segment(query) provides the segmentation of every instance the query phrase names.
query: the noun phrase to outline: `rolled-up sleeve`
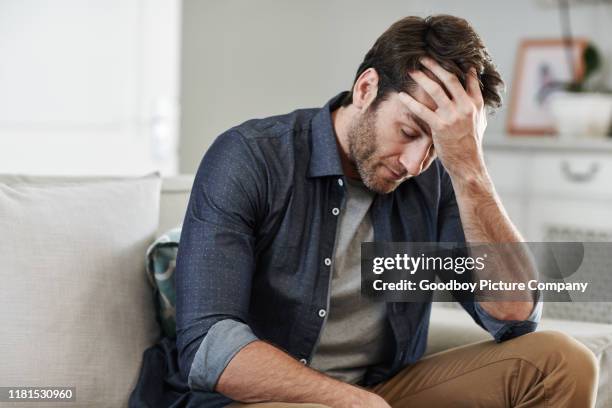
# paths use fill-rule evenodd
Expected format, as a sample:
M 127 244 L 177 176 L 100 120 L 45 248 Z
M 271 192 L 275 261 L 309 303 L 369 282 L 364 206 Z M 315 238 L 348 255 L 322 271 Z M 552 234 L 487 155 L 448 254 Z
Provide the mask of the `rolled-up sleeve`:
M 538 301 L 534 305 L 533 309 L 529 317 L 525 320 L 500 320 L 492 316 L 477 302 L 475 302 L 474 307 L 476 313 L 481 321 L 484 328 L 492 335 L 496 342 L 500 342 L 526 334 L 535 331 L 540 320 L 542 312 L 543 305 L 542 301 Z
M 218 137 L 205 155 L 197 171 L 183 225 L 177 257 L 176 273 L 177 343 L 179 366 L 182 375 L 186 378 L 191 389 L 213 391 L 225 367 L 240 349 L 257 338 L 248 325 L 248 307 L 250 302 L 252 277 L 255 269 L 255 229 L 262 210 L 261 200 L 266 183 L 261 166 L 247 141 L 239 133 L 230 131 Z
M 188 384 L 190 388 L 201 388 L 207 390 L 213 390 L 219 378 L 231 359 L 245 346 L 257 339 L 247 324 L 230 319 L 225 319 L 216 323 L 211 327 L 201 343 L 195 355 L 188 378 Z

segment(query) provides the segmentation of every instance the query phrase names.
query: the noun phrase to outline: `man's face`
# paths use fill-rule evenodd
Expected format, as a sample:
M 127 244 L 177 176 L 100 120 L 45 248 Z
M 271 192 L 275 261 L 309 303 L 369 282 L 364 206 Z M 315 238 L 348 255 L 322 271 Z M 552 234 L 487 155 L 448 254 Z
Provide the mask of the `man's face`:
M 399 99 L 397 92 L 391 92 L 386 100 L 379 103 L 375 110 L 368 108 L 351 127 L 348 132 L 349 158 L 366 186 L 375 192 L 384 194 L 389 193 L 396 189 L 399 184 L 411 177 L 416 176 L 428 168 L 435 158 L 435 153 L 430 130 L 428 126 L 409 111 Z M 420 86 L 408 93 L 434 111 L 437 107 L 431 98 Z

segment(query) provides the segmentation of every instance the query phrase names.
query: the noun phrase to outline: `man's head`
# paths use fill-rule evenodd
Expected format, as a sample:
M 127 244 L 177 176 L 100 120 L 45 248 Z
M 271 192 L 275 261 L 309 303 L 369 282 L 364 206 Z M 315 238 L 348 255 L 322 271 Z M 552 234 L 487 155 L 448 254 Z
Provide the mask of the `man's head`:
M 373 47 L 369 50 L 359 68 L 352 89 L 342 101 L 342 107 L 352 107 L 357 113 L 347 132 L 349 159 L 363 181 L 369 188 L 380 193 L 390 193 L 404 180 L 425 170 L 436 157 L 429 127 L 409 111 L 398 99 L 398 92 L 406 92 L 423 104 L 435 111 L 438 107 L 431 97 L 410 77 L 409 72 L 419 69 L 438 82 L 440 81 L 420 63 L 422 57 L 431 57 L 448 71 L 456 75 L 464 88 L 470 67 L 476 69 L 485 105 L 490 108 L 500 107 L 503 83 L 481 39 L 465 19 L 444 15 L 425 17 L 407 17 L 395 23 L 377 39 Z

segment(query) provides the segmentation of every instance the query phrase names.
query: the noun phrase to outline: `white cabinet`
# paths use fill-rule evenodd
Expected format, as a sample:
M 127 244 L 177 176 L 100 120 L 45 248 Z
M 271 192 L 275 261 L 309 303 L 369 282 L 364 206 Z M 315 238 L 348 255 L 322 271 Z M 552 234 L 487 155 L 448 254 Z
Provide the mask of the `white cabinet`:
M 500 150 L 485 150 L 485 162 L 490 173 L 495 183 L 496 189 L 501 193 L 507 193 L 513 195 L 520 195 L 524 190 L 525 183 L 529 174 L 528 161 L 526 155 L 517 155 L 516 152 Z
M 528 241 L 589 240 L 605 240 L 612 231 L 612 144 L 603 142 L 597 144 L 581 145 L 558 145 L 553 141 L 539 142 L 530 141 L 526 142 L 508 142 L 485 145 L 486 163 L 497 190 L 511 218 Z
M 544 152 L 536 152 L 531 155 L 532 187 L 533 193 L 539 196 L 566 198 L 572 199 L 579 198 L 584 200 L 601 199 L 612 199 L 612 154 L 586 153 Z
M 593 240 L 600 241 L 599 237 L 609 236 L 610 231 L 612 231 L 612 206 L 610 202 L 589 201 L 582 199 L 561 199 L 557 198 L 535 197 L 528 207 L 527 220 L 528 218 L 527 228 L 524 233 L 529 241 L 574 241 Z

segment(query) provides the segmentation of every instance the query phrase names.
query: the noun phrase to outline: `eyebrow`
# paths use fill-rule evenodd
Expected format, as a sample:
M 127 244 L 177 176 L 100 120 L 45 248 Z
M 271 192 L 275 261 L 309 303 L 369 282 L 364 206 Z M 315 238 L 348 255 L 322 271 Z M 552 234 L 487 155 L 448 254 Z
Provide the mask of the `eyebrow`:
M 422 131 L 429 135 L 431 135 L 431 130 L 429 126 L 426 122 L 413 113 L 407 110 L 407 114 L 408 118 L 412 119 L 419 127 Z

